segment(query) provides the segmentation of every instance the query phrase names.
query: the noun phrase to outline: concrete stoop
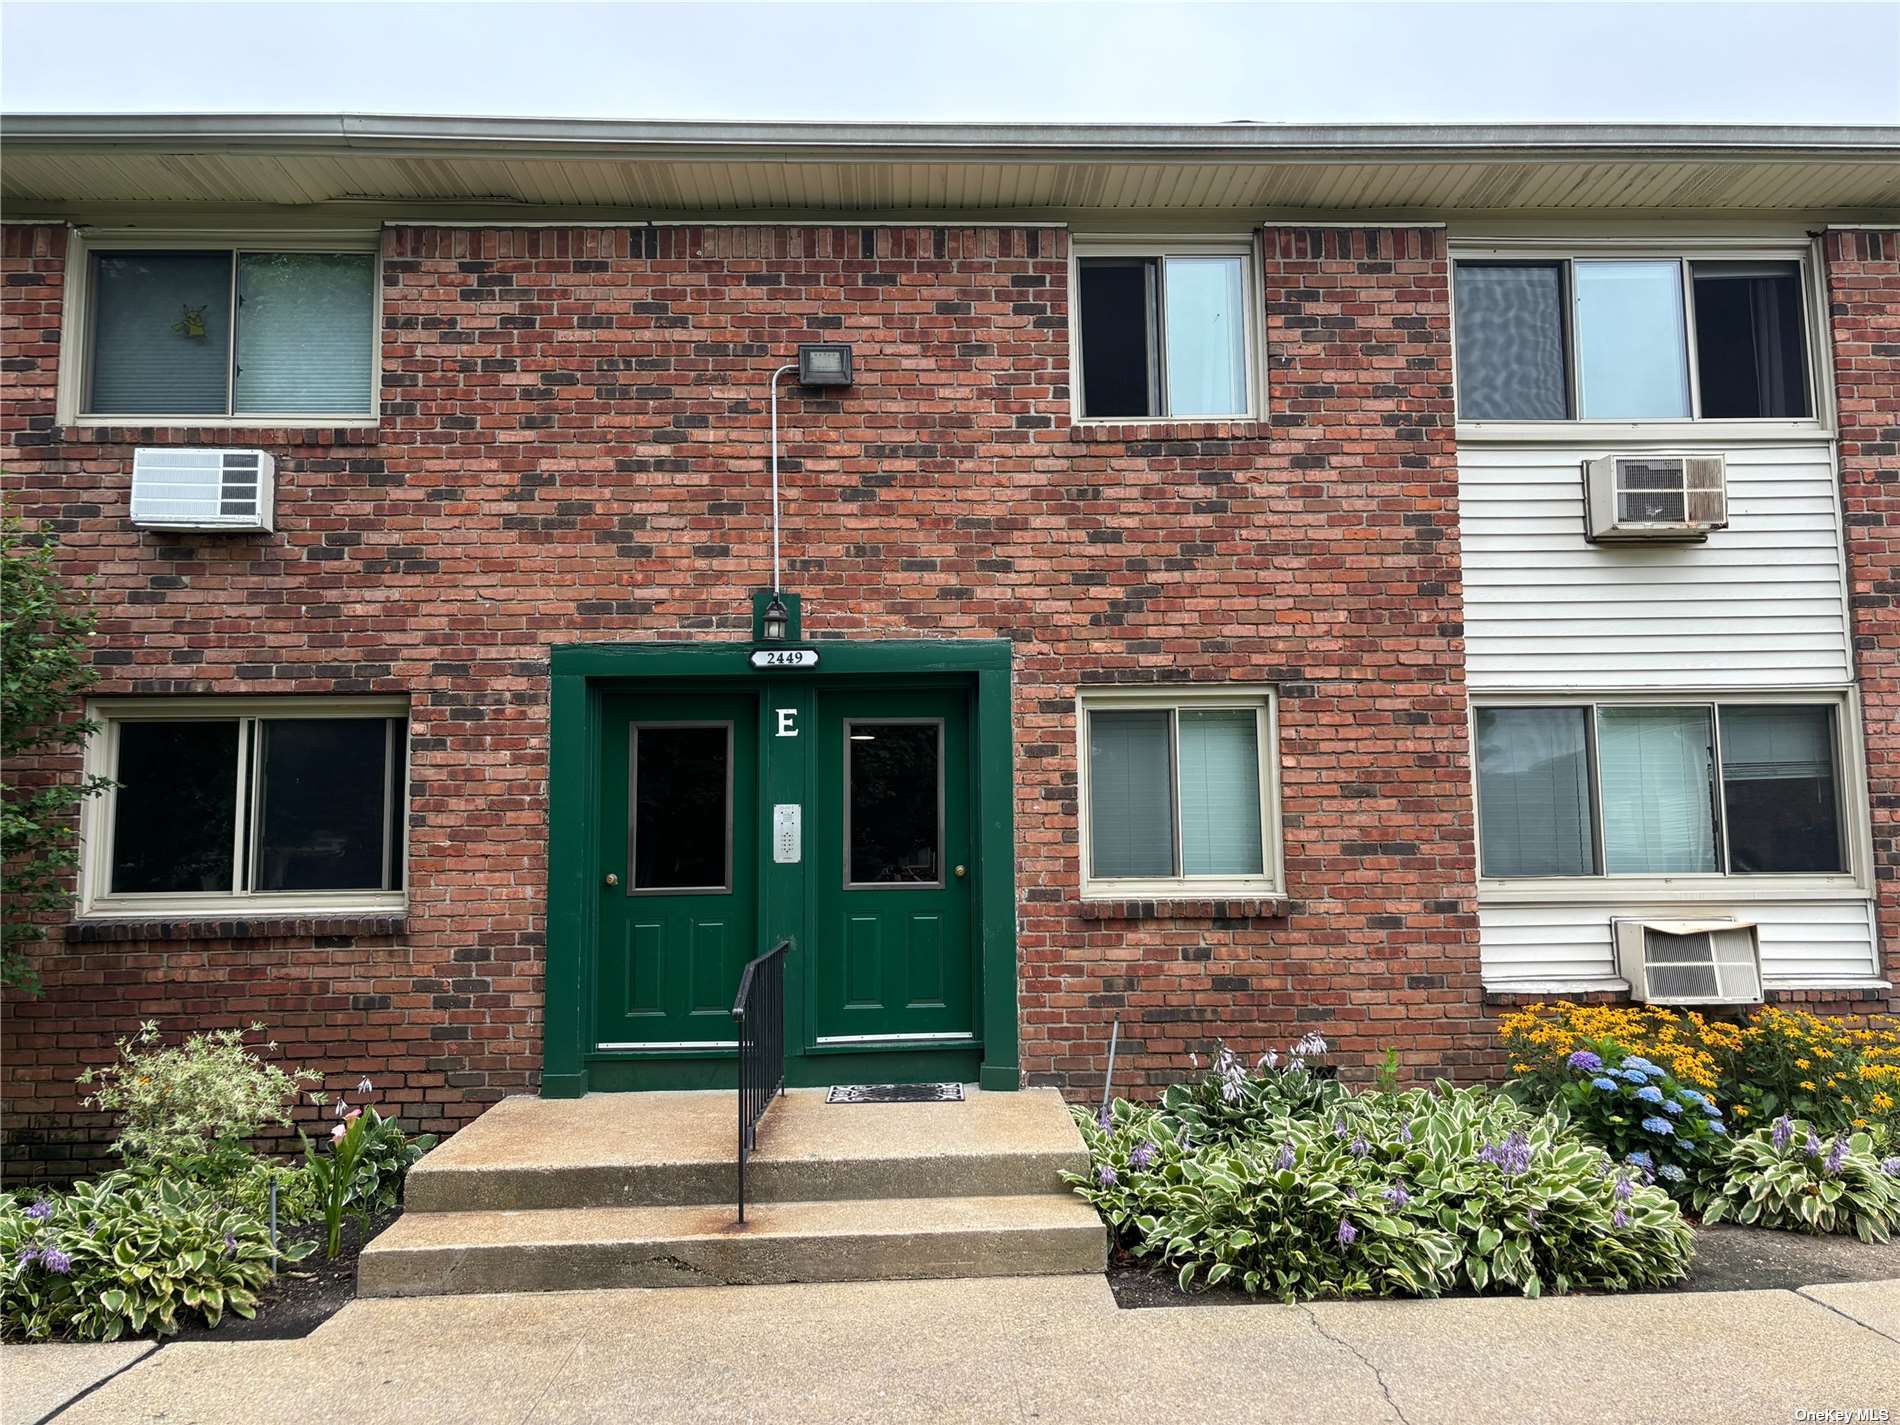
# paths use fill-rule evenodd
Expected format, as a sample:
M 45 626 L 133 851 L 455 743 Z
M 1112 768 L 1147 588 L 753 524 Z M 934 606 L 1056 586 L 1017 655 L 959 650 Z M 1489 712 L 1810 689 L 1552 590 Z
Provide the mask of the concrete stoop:
M 967 1100 L 956 1104 L 826 1105 L 823 1090 L 792 1090 L 769 1111 L 747 1171 L 748 1218 L 741 1228 L 734 1211 L 736 1106 L 731 1093 L 599 1094 L 576 1100 L 506 1099 L 420 1162 L 407 1181 L 405 1214 L 364 1250 L 359 1263 L 359 1294 L 381 1296 L 1090 1273 L 1105 1266 L 1106 1234 L 1096 1212 L 1061 1184 L 1060 1172 L 1085 1170 L 1087 1155 L 1065 1105 L 1052 1089 L 993 1095 L 966 1088 Z

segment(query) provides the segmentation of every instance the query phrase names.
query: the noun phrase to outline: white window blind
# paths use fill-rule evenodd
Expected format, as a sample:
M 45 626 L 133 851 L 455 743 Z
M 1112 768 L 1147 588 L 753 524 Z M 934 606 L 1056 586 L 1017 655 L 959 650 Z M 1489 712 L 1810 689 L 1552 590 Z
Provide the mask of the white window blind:
M 1095 711 L 1089 713 L 1090 757 L 1090 838 L 1092 875 L 1103 878 L 1166 877 L 1174 875 L 1174 821 L 1169 740 L 1171 715 L 1165 710 Z
M 1178 416 L 1230 416 L 1246 412 L 1243 261 L 1237 257 L 1168 257 L 1165 262 L 1167 381 L 1169 415 Z
M 1598 752 L 1601 787 L 1605 869 L 1610 873 L 1697 873 L 1717 870 L 1713 804 L 1713 738 L 1708 708 L 1601 707 L 1598 711 Z
M 1584 419 L 1686 418 L 1691 414 L 1681 264 L 1675 260 L 1639 261 L 1576 261 L 1573 270 L 1575 297 L 1581 414 Z
M 1480 708 L 1477 714 L 1480 834 L 1484 875 L 1501 877 L 1589 875 L 1596 871 L 1587 738 L 1588 708 L 1578 707 L 1508 709 Z
M 242 253 L 238 262 L 239 306 L 235 406 L 237 415 L 360 413 L 371 408 L 371 375 L 374 356 L 373 307 L 374 256 L 367 253 L 272 253 Z
M 97 255 L 92 271 L 92 344 L 89 410 L 111 415 L 227 415 L 226 378 L 230 353 L 230 255 L 226 253 L 172 253 L 118 252 Z
M 1181 710 L 1178 715 L 1182 874 L 1259 876 L 1263 871 L 1257 714 L 1250 708 L 1235 709 Z

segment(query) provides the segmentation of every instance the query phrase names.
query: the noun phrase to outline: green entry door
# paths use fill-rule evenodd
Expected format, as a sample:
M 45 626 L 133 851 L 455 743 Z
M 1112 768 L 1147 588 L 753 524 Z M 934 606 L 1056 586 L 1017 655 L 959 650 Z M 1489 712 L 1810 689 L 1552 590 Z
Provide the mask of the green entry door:
M 818 703 L 814 821 L 810 860 L 817 913 L 811 963 L 815 992 L 815 1037 L 819 1046 L 893 1041 L 970 1041 L 974 1036 L 970 899 L 972 884 L 969 723 L 966 697 L 960 690 L 821 693 Z
M 740 972 L 757 950 L 757 698 L 747 695 L 609 696 L 603 708 L 602 785 L 597 883 L 601 928 L 596 1045 L 601 1048 L 677 1048 L 729 1046 L 734 1042 L 731 1008 Z

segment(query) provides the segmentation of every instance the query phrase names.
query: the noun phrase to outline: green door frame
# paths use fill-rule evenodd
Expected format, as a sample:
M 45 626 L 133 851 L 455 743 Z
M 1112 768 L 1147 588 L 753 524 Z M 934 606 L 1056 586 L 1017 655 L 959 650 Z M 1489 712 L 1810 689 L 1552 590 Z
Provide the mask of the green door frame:
M 542 1096 L 575 1098 L 591 1090 L 728 1086 L 737 1080 L 731 1054 L 596 1053 L 592 1041 L 599 864 L 599 756 L 602 694 L 609 689 L 755 686 L 780 692 L 773 703 L 800 708 L 799 722 L 816 734 L 816 690 L 832 681 L 957 679 L 973 687 L 972 932 L 978 978 L 975 1001 L 980 1058 L 972 1066 L 983 1090 L 1008 1091 L 1019 1087 L 1010 642 L 972 639 L 931 641 L 820 641 L 818 669 L 762 673 L 748 659 L 762 644 L 748 642 L 561 645 L 552 649 L 547 935 Z M 767 731 L 761 778 L 759 951 L 784 938 L 809 945 L 814 907 L 805 892 L 805 865 L 777 867 L 771 861 L 766 806 L 787 801 L 804 805 L 809 836 L 813 759 L 803 754 L 773 757 L 776 738 Z M 788 1059 L 789 1081 L 840 1082 L 946 1074 L 959 1067 L 953 1058 L 916 1051 L 869 1051 L 859 1055 Z M 787 981 L 788 1007 L 805 986 Z

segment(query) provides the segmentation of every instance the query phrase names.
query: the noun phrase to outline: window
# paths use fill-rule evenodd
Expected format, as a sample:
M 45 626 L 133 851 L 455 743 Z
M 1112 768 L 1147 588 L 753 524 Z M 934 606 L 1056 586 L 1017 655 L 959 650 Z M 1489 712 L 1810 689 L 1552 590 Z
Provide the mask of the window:
M 1803 295 L 1803 264 L 1798 260 L 1711 260 L 1671 257 L 1569 257 L 1558 259 L 1472 259 L 1455 262 L 1455 332 L 1459 415 L 1469 421 L 1804 419 L 1813 416 Z
M 1162 254 L 1122 253 L 1078 257 L 1077 294 L 1081 407 L 1085 418 L 1148 419 L 1246 416 L 1251 410 L 1250 348 L 1252 344 L 1248 260 L 1243 251 L 1197 250 Z
M 1483 706 L 1474 710 L 1482 874 L 1490 878 L 1700 875 L 1848 874 L 1837 705 L 1812 702 L 1751 703 L 1744 700 L 1660 705 L 1628 702 L 1558 706 Z
M 1233 892 L 1257 894 L 1278 887 L 1278 829 L 1274 815 L 1273 710 L 1268 696 L 1258 692 L 1103 691 L 1082 693 L 1081 725 L 1085 814 L 1083 891 L 1103 895 Z
M 633 796 L 632 893 L 731 889 L 733 728 L 730 723 L 674 724 L 635 724 L 632 730 Z
M 400 908 L 405 871 L 407 719 L 400 705 L 193 700 L 188 706 L 106 705 L 93 711 L 101 727 L 91 753 L 97 769 L 117 785 L 88 807 L 88 910 L 102 911 L 371 908 Z
M 376 255 L 370 251 L 263 251 L 238 249 L 147 249 L 112 246 L 92 249 L 88 265 L 86 365 L 78 409 L 87 417 L 143 419 L 313 417 L 372 418 L 376 401 Z

